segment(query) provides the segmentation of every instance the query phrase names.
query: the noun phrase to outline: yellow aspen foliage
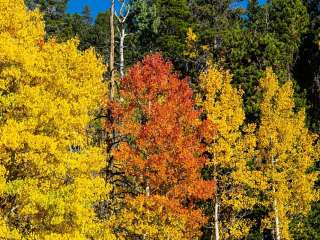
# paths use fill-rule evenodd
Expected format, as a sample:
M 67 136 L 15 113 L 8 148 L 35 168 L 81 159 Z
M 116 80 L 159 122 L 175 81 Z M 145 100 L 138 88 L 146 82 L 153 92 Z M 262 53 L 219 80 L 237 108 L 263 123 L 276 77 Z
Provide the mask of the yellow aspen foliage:
M 115 227 L 119 233 L 117 235 L 117 239 L 123 240 L 130 239 L 135 239 L 141 236 L 146 236 L 146 239 L 155 239 L 185 240 L 194 239 L 186 233 L 187 229 L 186 224 L 189 212 L 187 211 L 183 214 L 179 210 L 179 204 L 171 201 L 170 205 L 165 197 L 157 195 L 157 196 L 148 197 L 141 195 L 135 198 L 127 199 L 127 206 L 120 211 L 119 215 L 116 216 L 117 220 L 115 221 L 117 225 Z
M 185 50 L 184 55 L 190 58 L 190 59 L 194 59 L 198 57 L 199 54 L 197 48 L 197 44 L 198 38 L 196 34 L 193 31 L 191 27 L 189 27 L 187 33 L 186 40 L 186 52 Z
M 200 60 L 197 58 L 201 58 L 205 57 L 205 59 L 206 59 L 209 53 L 209 46 L 207 45 L 200 45 L 198 36 L 197 35 L 190 26 L 187 31 L 187 35 L 185 40 L 186 46 L 186 48 L 183 54 L 185 54 L 183 55 L 191 60 L 196 61 Z
M 254 125 L 245 126 L 244 122 L 245 116 L 243 108 L 242 93 L 231 85 L 232 77 L 227 71 L 219 69 L 210 63 L 208 70 L 200 75 L 200 84 L 203 95 L 198 101 L 203 108 L 210 124 L 216 127 L 216 134 L 209 136 L 206 140 L 208 145 L 207 150 L 210 155 L 210 159 L 209 166 L 211 170 L 211 174 L 216 183 L 216 190 L 212 208 L 213 208 L 212 221 L 216 238 L 220 236 L 221 239 L 241 239 L 248 234 L 253 222 L 248 219 L 243 213 L 253 208 L 257 202 L 255 194 L 248 195 L 246 192 L 256 187 L 256 179 L 260 177 L 259 172 L 249 171 L 248 162 L 255 154 L 256 141 L 254 133 L 255 127 Z
M 267 69 L 265 77 L 261 80 L 260 85 L 263 94 L 263 98 L 260 105 L 261 112 L 260 121 L 260 125 L 257 134 L 257 138 L 259 154 L 258 154 L 255 168 L 260 170 L 264 175 L 267 187 L 264 191 L 264 197 L 262 202 L 269 210 L 269 214 L 264 220 L 265 227 L 273 230 L 276 239 L 292 239 L 289 232 L 288 227 L 291 217 L 299 215 L 305 215 L 310 209 L 310 204 L 316 197 L 316 193 L 314 189 L 314 184 L 317 178 L 316 174 L 309 170 L 313 165 L 316 157 L 316 153 L 314 144 L 315 140 L 315 136 L 311 134 L 305 126 L 305 111 L 294 112 L 293 86 L 291 81 L 288 81 L 280 87 L 277 78 L 271 69 Z
M 97 218 L 93 206 L 97 202 L 103 200 L 111 188 L 98 173 L 104 167 L 105 161 L 104 150 L 92 145 L 87 133 L 88 126 L 106 90 L 102 81 L 102 75 L 105 68 L 92 49 L 81 53 L 77 50 L 78 40 L 71 40 L 65 43 L 57 43 L 53 40 L 45 41 L 42 17 L 37 11 L 27 11 L 22 0 L 1 0 L 0 9 L 0 170 L 0 239 L 115 239 L 105 224 Z

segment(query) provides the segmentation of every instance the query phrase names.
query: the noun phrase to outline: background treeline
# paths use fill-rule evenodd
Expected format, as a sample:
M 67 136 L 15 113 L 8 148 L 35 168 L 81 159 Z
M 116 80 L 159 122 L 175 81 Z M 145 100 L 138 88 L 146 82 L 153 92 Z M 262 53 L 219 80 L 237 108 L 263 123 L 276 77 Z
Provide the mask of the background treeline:
M 116 75 L 120 72 L 120 48 L 121 28 L 127 34 L 124 47 L 125 77 L 117 76 L 113 95 L 109 96 L 111 74 L 101 62 L 108 63 L 110 47 L 110 11 L 98 15 L 95 21 L 91 18 L 89 8 L 85 7 L 82 14 L 66 14 L 67 1 L 41 1 L 25 0 L 12 1 L 4 0 L 0 6 L 0 80 L 0 237 L 6 239 L 247 239 L 320 239 L 319 224 L 319 194 L 317 190 L 319 147 L 317 143 L 319 130 L 319 73 L 319 24 L 320 6 L 318 1 L 286 0 L 272 0 L 261 6 L 257 1 L 250 1 L 247 9 L 237 8 L 237 1 L 136 0 L 128 3 L 129 10 L 125 23 L 121 25 L 115 17 L 116 39 Z M 43 13 L 45 27 L 42 20 L 37 8 Z M 68 40 L 77 35 L 79 40 Z
M 253 120 L 257 117 L 259 110 L 257 106 L 259 95 L 258 79 L 262 76 L 266 67 L 272 67 L 279 77 L 282 83 L 288 79 L 293 80 L 296 92 L 295 96 L 297 107 L 307 107 L 308 113 L 308 124 L 313 131 L 320 131 L 319 114 L 319 37 L 319 0 L 279 0 L 268 1 L 261 6 L 257 0 L 250 0 L 246 9 L 237 7 L 240 1 L 228 0 L 216 1 L 192 0 L 194 1 L 181 0 L 165 1 L 161 0 L 131 0 L 130 5 L 130 11 L 125 25 L 127 36 L 125 42 L 125 62 L 128 67 L 142 58 L 146 53 L 160 51 L 163 55 L 171 60 L 182 75 L 192 76 L 192 82 L 196 84 L 198 72 L 205 67 L 208 56 L 218 65 L 230 70 L 234 76 L 234 84 L 242 88 L 245 92 L 245 98 L 246 114 Z M 45 15 L 47 36 L 56 36 L 58 40 L 65 40 L 77 35 L 80 39 L 80 49 L 93 47 L 108 60 L 110 33 L 108 26 L 110 10 L 99 14 L 94 21 L 90 15 L 90 10 L 88 6 L 84 7 L 82 14 L 69 14 L 65 12 L 68 1 L 40 1 L 26 0 L 27 4 L 31 9 L 38 5 Z M 187 40 L 187 34 L 190 27 L 196 35 L 191 47 L 196 47 L 197 52 L 190 55 L 190 44 Z M 115 37 L 119 38 L 119 31 Z M 117 55 L 120 49 L 116 48 Z

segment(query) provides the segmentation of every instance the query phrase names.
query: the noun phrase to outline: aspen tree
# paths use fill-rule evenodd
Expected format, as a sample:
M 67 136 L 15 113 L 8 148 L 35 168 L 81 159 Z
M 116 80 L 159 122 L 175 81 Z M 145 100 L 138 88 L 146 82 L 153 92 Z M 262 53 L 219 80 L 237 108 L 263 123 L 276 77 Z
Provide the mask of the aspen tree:
M 263 203 L 269 210 L 269 214 L 264 220 L 265 227 L 272 229 L 275 239 L 292 239 L 289 232 L 289 224 L 292 217 L 298 215 L 306 215 L 310 209 L 310 203 L 315 200 L 317 195 L 313 187 L 316 180 L 316 174 L 310 171 L 314 163 L 315 156 L 314 137 L 305 126 L 305 113 L 303 109 L 296 113 L 294 110 L 293 88 L 291 80 L 280 86 L 276 76 L 271 69 L 267 69 L 265 77 L 261 80 L 260 85 L 263 94 L 263 98 L 260 105 L 261 112 L 260 121 L 260 126 L 257 133 L 258 148 L 259 152 L 256 163 L 256 168 L 260 170 L 265 177 L 267 188 L 264 192 L 264 198 Z
M 103 65 L 93 50 L 82 52 L 77 51 L 78 40 L 71 40 L 65 43 L 58 43 L 53 39 L 45 41 L 44 25 L 39 11 L 27 11 L 23 0 L 2 0 L 0 6 L 0 166 L 0 239 L 114 239 L 107 225 L 96 217 L 93 205 L 106 197 L 110 188 L 99 174 L 105 163 L 104 149 L 91 145 L 86 130 L 106 90 L 102 82 Z
M 120 37 L 119 49 L 120 57 L 120 79 L 123 79 L 124 77 L 125 66 L 124 63 L 125 59 L 124 55 L 124 51 L 125 45 L 124 46 L 126 36 L 128 35 L 126 32 L 126 21 L 128 16 L 130 12 L 130 5 L 124 0 L 120 0 L 119 2 L 121 3 L 121 7 L 118 15 L 116 11 L 115 14 L 119 22 L 120 26 L 120 28 L 118 29 Z
M 204 111 L 210 124 L 216 127 L 216 134 L 207 137 L 207 150 L 210 155 L 210 159 L 209 166 L 212 171 L 212 176 L 216 184 L 213 206 L 213 226 L 215 239 L 241 239 L 248 234 L 253 222 L 248 219 L 243 213 L 253 208 L 257 201 L 254 194 L 248 195 L 246 191 L 255 189 L 255 180 L 259 174 L 258 172 L 250 172 L 247 163 L 255 154 L 254 148 L 256 143 L 254 133 L 254 125 L 245 126 L 244 121 L 245 117 L 243 108 L 242 93 L 231 85 L 232 77 L 229 72 L 219 69 L 211 64 L 209 64 L 208 70 L 200 75 L 200 85 L 203 96 L 197 99 Z

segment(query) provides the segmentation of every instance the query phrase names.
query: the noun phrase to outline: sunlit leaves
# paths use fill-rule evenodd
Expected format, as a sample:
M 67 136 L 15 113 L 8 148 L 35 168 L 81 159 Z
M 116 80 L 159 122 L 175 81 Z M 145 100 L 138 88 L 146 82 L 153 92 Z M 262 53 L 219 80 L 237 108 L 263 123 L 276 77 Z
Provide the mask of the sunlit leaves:
M 71 40 L 65 43 L 58 43 L 53 39 L 45 42 L 42 18 L 38 12 L 27 11 L 22 1 L 2 1 L 0 7 L 0 83 L 0 192 L 1 205 L 0 216 L 1 239 L 17 239 L 21 236 L 25 239 L 86 239 L 90 238 L 111 239 L 112 235 L 103 223 L 96 219 L 93 204 L 107 196 L 110 188 L 98 174 L 105 164 L 104 150 L 90 145 L 90 140 L 86 133 L 86 129 L 105 92 L 102 81 L 103 66 L 92 49 L 82 53 L 77 50 L 78 40 Z
M 274 226 L 276 216 L 279 220 L 280 236 L 284 239 L 291 239 L 288 226 L 293 216 L 302 215 L 307 214 L 310 209 L 310 203 L 316 199 L 316 193 L 314 189 L 314 185 L 316 178 L 316 174 L 310 171 L 315 161 L 316 153 L 314 145 L 315 136 L 311 134 L 305 126 L 305 116 L 304 109 L 296 113 L 294 110 L 293 89 L 291 80 L 280 86 L 277 79 L 271 69 L 267 69 L 265 77 L 261 80 L 260 84 L 263 94 L 263 98 L 260 105 L 261 111 L 261 122 L 257 133 L 257 137 L 259 153 L 256 163 L 256 167 L 260 169 L 264 174 L 267 187 L 264 191 L 265 197 L 262 204 L 269 206 L 269 213 L 268 217 L 264 219 L 265 226 L 271 228 Z
M 146 196 L 143 201 L 149 202 L 148 195 L 155 196 L 154 200 L 161 199 L 162 202 L 154 203 L 160 207 L 165 203 L 174 202 L 175 204 L 177 220 L 183 220 L 183 217 L 178 215 L 189 210 L 191 215 L 198 213 L 199 218 L 187 218 L 184 224 L 180 223 L 177 232 L 182 230 L 182 239 L 188 239 L 198 235 L 201 224 L 206 220 L 195 208 L 195 200 L 206 199 L 212 196 L 213 190 L 213 182 L 201 180 L 200 170 L 207 161 L 201 156 L 202 152 L 200 128 L 199 112 L 195 110 L 191 90 L 186 80 L 180 80 L 177 74 L 173 73 L 171 64 L 164 61 L 159 54 L 148 56 L 141 62 L 131 68 L 127 77 L 123 79 L 120 90 L 121 101 L 110 104 L 113 110 L 115 122 L 114 126 L 120 134 L 130 136 L 131 141 L 121 144 L 113 152 L 115 158 L 125 171 L 139 187 L 139 191 Z M 147 217 L 142 215 L 140 221 L 150 224 Z M 138 201 L 132 195 L 131 204 Z M 156 239 L 164 239 L 164 235 Z M 168 228 L 174 223 L 168 223 Z M 166 218 L 171 216 L 159 216 Z

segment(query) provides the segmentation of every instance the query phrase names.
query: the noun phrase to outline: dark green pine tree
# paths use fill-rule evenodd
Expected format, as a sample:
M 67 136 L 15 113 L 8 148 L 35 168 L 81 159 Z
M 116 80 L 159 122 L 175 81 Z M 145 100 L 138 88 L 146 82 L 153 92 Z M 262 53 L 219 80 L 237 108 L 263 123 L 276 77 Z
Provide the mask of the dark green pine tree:
M 220 60 L 223 49 L 224 44 L 224 40 L 227 34 L 235 25 L 239 23 L 242 10 L 243 9 L 234 7 L 241 0 L 195 0 L 191 1 L 191 5 L 193 22 L 193 27 L 195 32 L 199 38 L 200 45 L 208 45 L 216 61 Z
M 110 10 L 109 8 L 106 12 L 100 13 L 97 15 L 94 26 L 94 35 L 92 39 L 92 44 L 95 48 L 98 53 L 102 56 L 105 62 L 108 62 L 110 46 Z
M 158 15 L 160 19 L 160 23 L 158 33 L 156 40 L 157 46 L 158 49 L 154 49 L 161 51 L 165 57 L 169 57 L 175 62 L 177 67 L 180 69 L 183 67 L 183 54 L 185 50 L 186 44 L 185 40 L 187 31 L 191 24 L 191 11 L 188 4 L 188 0 L 155 0 L 153 1 L 156 6 Z
M 134 64 L 137 60 L 141 60 L 145 54 L 151 52 L 156 51 L 157 47 L 156 41 L 158 33 L 160 22 L 159 14 L 158 14 L 156 6 L 153 2 L 146 0 L 131 0 L 130 3 L 130 11 L 129 15 L 127 19 L 127 29 L 128 35 L 125 42 L 126 48 L 125 52 L 126 64 L 130 65 Z
M 310 22 L 308 31 L 303 38 L 303 42 L 299 50 L 299 57 L 295 67 L 295 77 L 303 88 L 307 89 L 308 103 L 309 106 L 308 111 L 308 122 L 310 129 L 320 134 L 320 1 L 316 0 L 303 0 L 304 3 L 308 10 Z M 294 236 L 294 239 L 303 239 L 307 240 L 320 239 L 320 201 L 313 204 L 309 215 L 305 218 L 297 218 L 291 225 L 291 230 Z M 320 158 L 318 155 L 318 161 L 314 171 L 320 171 Z M 320 178 L 316 186 L 318 189 L 320 186 Z
M 303 0 L 274 0 L 270 2 L 269 13 L 269 27 L 268 31 L 274 33 L 277 39 L 284 43 L 284 48 L 280 49 L 284 62 L 286 62 L 287 77 L 291 77 L 292 69 L 293 65 L 296 59 L 297 52 L 302 40 L 302 36 L 307 32 L 309 21 L 307 10 L 302 1 Z
M 89 6 L 87 5 L 85 5 L 82 11 L 82 16 L 84 19 L 84 20 L 87 24 L 91 24 L 92 22 L 91 10 Z
M 127 21 L 127 31 L 129 35 L 126 39 L 126 50 L 125 55 L 129 58 L 125 61 L 130 64 L 140 58 L 147 53 L 152 52 L 161 52 L 165 57 L 170 59 L 175 65 L 176 69 L 183 71 L 185 65 L 185 61 L 183 54 L 186 48 L 186 41 L 185 41 L 188 28 L 191 26 L 191 10 L 189 6 L 188 0 L 132 0 L 130 3 L 131 7 L 131 11 Z
M 303 88 L 307 90 L 308 102 L 309 107 L 308 112 L 308 122 L 311 129 L 319 133 L 320 131 L 320 43 L 320 1 L 316 0 L 304 0 L 304 3 L 308 10 L 309 17 L 310 21 L 309 28 L 307 32 L 304 36 L 302 45 L 300 47 L 298 60 L 295 66 L 295 72 L 294 70 L 295 77 Z
M 254 121 L 258 117 L 259 111 L 258 106 L 259 96 L 258 81 L 261 78 L 266 67 L 272 67 L 279 77 L 282 82 L 288 79 L 293 79 L 293 66 L 297 59 L 298 49 L 301 43 L 302 36 L 306 32 L 308 24 L 308 19 L 307 10 L 301 0 L 276 0 L 270 1 L 263 6 L 259 6 L 257 1 L 251 0 L 244 19 L 244 23 L 232 28 L 227 34 L 224 43 L 224 51 L 222 65 L 231 70 L 234 75 L 235 83 L 245 91 L 245 100 L 246 112 L 249 119 Z M 301 106 L 305 105 L 305 101 L 303 97 L 303 91 L 298 84 L 295 84 L 296 91 L 300 93 L 296 97 L 297 106 Z
M 44 19 L 46 23 L 46 32 L 48 37 L 53 36 L 57 37 L 59 40 L 60 36 L 65 36 L 66 26 L 66 22 L 67 14 L 65 13 L 67 6 L 68 0 L 24 0 L 26 1 L 26 5 L 31 9 L 39 8 L 42 13 L 43 11 L 44 15 Z
M 192 12 L 192 20 L 191 27 L 193 31 L 197 36 L 196 46 L 198 50 L 197 54 L 200 55 L 195 59 L 186 59 L 187 65 L 186 72 L 191 78 L 195 90 L 197 91 L 198 80 L 198 74 L 206 68 L 207 60 L 212 58 L 213 61 L 219 64 L 225 60 L 226 46 L 225 42 L 234 28 L 242 22 L 241 15 L 244 9 L 235 7 L 240 0 L 194 0 L 188 2 Z

